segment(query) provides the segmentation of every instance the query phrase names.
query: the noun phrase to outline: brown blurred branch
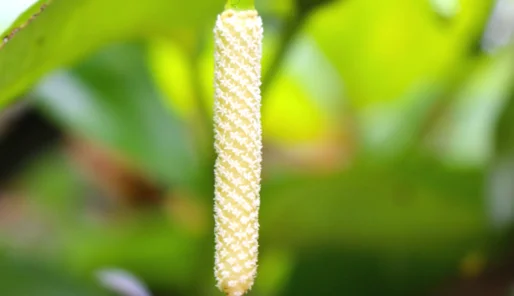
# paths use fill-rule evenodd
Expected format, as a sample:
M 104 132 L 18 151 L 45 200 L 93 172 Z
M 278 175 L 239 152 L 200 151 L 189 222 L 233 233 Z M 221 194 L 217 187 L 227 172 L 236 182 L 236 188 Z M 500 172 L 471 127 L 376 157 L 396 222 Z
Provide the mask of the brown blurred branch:
M 510 254 L 508 257 L 486 269 L 483 273 L 475 277 L 461 278 L 457 278 L 445 284 L 430 295 L 435 296 L 506 296 L 512 289 L 514 285 L 514 254 Z
M 152 182 L 126 161 L 108 150 L 94 143 L 79 139 L 73 138 L 66 141 L 66 149 L 71 158 L 89 181 L 106 196 L 114 199 L 115 203 L 131 207 L 150 206 L 159 206 L 164 198 L 165 191 L 157 185 Z

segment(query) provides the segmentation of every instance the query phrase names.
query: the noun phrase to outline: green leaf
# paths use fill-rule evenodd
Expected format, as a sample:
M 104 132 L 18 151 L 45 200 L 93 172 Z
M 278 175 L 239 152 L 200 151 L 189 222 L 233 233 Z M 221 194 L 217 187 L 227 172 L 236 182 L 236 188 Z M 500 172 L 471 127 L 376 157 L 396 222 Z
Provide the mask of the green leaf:
M 493 56 L 484 56 L 477 60 L 477 64 L 470 71 L 461 88 L 455 94 L 455 99 L 449 102 L 446 109 L 438 121 L 430 136 L 433 143 L 431 147 L 438 156 L 452 166 L 458 165 L 464 167 L 469 166 L 480 167 L 489 164 L 494 154 L 494 135 L 496 122 L 508 98 L 511 81 L 514 77 L 514 54 L 509 51 Z M 500 136 L 498 140 L 505 140 L 509 138 Z M 509 124 L 501 128 L 510 128 Z
M 28 295 L 51 296 L 63 296 L 67 295 L 84 296 L 103 296 L 112 295 L 99 287 L 99 285 L 93 283 L 93 276 L 87 279 L 74 277 L 67 274 L 61 269 L 47 266 L 44 262 L 38 262 L 35 260 L 28 260 L 28 258 L 10 258 L 6 256 L 0 256 L 0 285 L 2 288 L 2 294 L 7 295 Z
M 378 102 L 388 103 L 402 100 L 412 89 L 421 86 L 437 87 L 451 80 L 469 61 L 471 48 L 477 43 L 477 37 L 483 30 L 493 1 L 462 2 L 461 13 L 451 22 L 443 26 L 440 19 L 436 17 L 426 1 L 395 0 L 383 1 L 364 0 L 362 1 L 339 1 L 313 15 L 309 20 L 306 29 L 318 44 L 320 49 L 334 66 L 344 80 L 347 94 L 355 107 L 361 109 Z
M 462 171 L 452 170 L 430 160 L 396 160 L 388 165 L 372 164 L 361 161 L 353 167 L 342 173 L 329 176 L 311 176 L 279 178 L 263 181 L 261 197 L 261 222 L 262 244 L 271 243 L 308 247 L 324 245 L 355 247 L 360 246 L 374 252 L 384 252 L 396 254 L 407 251 L 419 254 L 435 254 L 475 240 L 484 239 L 487 231 L 487 222 L 483 210 L 482 193 L 484 188 L 483 179 L 483 172 L 470 170 Z
M 96 270 L 109 266 L 113 266 L 133 272 L 139 276 L 149 285 L 170 286 L 186 290 L 199 284 L 201 275 L 198 274 L 198 270 L 210 270 L 212 254 L 210 247 L 203 247 L 207 240 L 197 239 L 170 223 L 168 219 L 157 212 L 144 214 L 128 222 L 94 228 L 81 228 L 77 234 L 69 237 L 61 254 L 61 258 L 64 258 L 70 269 L 80 274 L 90 274 Z
M 458 13 L 460 9 L 460 1 L 458 0 L 431 0 L 430 2 L 435 12 L 437 13 L 442 17 L 447 18 L 451 18 L 455 17 Z
M 226 0 L 225 10 L 232 9 L 240 11 L 247 10 L 251 10 L 255 8 L 254 5 L 254 0 Z
M 165 106 L 161 94 L 156 88 L 151 79 L 146 65 L 144 47 L 135 45 L 120 45 L 107 48 L 80 64 L 71 72 L 59 72 L 47 78 L 36 89 L 37 103 L 49 115 L 66 129 L 92 140 L 99 142 L 122 155 L 127 160 L 164 184 L 190 182 L 192 176 L 196 173 L 198 164 L 191 140 L 186 135 L 182 125 Z
M 480 252 L 488 237 L 488 227 L 482 197 L 484 172 L 480 170 L 454 170 L 430 159 L 424 159 L 411 155 L 404 156 L 384 165 L 368 160 L 359 159 L 343 172 L 335 174 L 295 176 L 264 178 L 261 196 L 260 227 L 260 245 L 263 250 L 279 246 L 295 254 L 295 261 L 289 284 L 280 295 L 330 295 L 334 290 L 346 295 L 421 295 L 426 289 L 431 289 L 446 276 L 455 276 L 460 262 L 471 252 Z
M 506 230 L 513 225 L 514 219 L 514 187 L 512 181 L 514 173 L 514 89 L 511 84 L 508 90 L 504 92 L 507 97 L 506 101 L 496 123 L 495 137 L 494 142 L 494 156 L 489 166 L 488 187 L 488 205 L 493 225 L 499 230 Z M 509 67 L 513 68 L 512 57 L 512 46 L 506 48 L 505 53 L 502 55 L 507 58 L 501 60 Z M 510 75 L 510 81 L 512 81 L 512 75 Z
M 110 42 L 143 36 L 161 34 L 172 34 L 180 30 L 203 25 L 213 23 L 216 13 L 223 10 L 223 0 L 208 1 L 204 0 L 190 1 L 153 0 L 143 1 L 100 0 L 53 0 L 44 11 L 27 26 L 16 34 L 0 51 L 0 106 L 4 106 L 15 97 L 19 95 L 44 74 L 54 69 L 73 63 Z

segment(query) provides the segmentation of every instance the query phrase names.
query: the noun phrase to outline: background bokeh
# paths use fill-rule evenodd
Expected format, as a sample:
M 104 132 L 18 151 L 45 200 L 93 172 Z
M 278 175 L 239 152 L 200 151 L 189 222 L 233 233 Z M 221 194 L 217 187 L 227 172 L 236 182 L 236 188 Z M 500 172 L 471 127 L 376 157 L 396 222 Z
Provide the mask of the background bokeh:
M 250 296 L 302 295 L 456 295 L 505 296 L 514 294 L 514 51 L 514 0 L 255 0 L 265 26 L 262 97 L 264 156 L 261 197 L 259 274 Z M 120 295 L 124 296 L 221 295 L 214 286 L 212 101 L 213 97 L 213 27 L 216 15 L 224 9 L 224 0 L 76 0 L 39 1 L 23 13 L 31 1 L 0 0 L 0 31 L 5 28 L 0 55 L 0 296 L 87 296 Z

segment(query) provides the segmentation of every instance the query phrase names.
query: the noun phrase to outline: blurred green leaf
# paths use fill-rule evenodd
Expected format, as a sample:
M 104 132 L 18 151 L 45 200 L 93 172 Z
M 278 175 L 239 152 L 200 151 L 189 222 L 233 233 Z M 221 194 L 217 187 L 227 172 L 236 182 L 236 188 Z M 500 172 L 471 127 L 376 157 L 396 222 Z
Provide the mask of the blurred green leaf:
M 364 1 L 339 1 L 320 9 L 308 20 L 307 31 L 317 42 L 321 50 L 333 64 L 344 80 L 348 96 L 355 107 L 362 108 L 378 102 L 390 102 L 402 99 L 416 87 L 440 87 L 458 73 L 469 60 L 470 49 L 478 43 L 477 38 L 483 30 L 492 4 L 491 0 L 478 2 L 473 0 L 461 1 L 461 13 L 449 23 L 442 24 L 439 18 L 435 17 L 427 1 L 394 0 L 388 1 L 362 0 Z
M 81 274 L 89 274 L 99 269 L 106 268 L 121 268 L 134 273 L 146 283 L 152 286 L 163 287 L 172 287 L 185 291 L 202 288 L 194 286 L 205 279 L 203 271 L 211 270 L 212 262 L 212 247 L 203 240 L 195 237 L 172 224 L 168 219 L 158 212 L 149 212 L 138 216 L 128 221 L 119 221 L 115 225 L 94 227 L 85 227 L 80 229 L 80 233 L 70 234 L 60 256 L 72 270 Z
M 504 231 L 511 227 L 514 220 L 514 184 L 512 181 L 514 176 L 514 89 L 511 84 L 508 91 L 507 98 L 500 115 L 496 123 L 496 131 L 494 137 L 494 155 L 491 160 L 489 165 L 488 188 L 488 208 L 491 221 L 497 230 Z M 505 56 L 510 59 L 505 59 L 505 65 L 511 69 L 514 69 L 514 64 L 512 60 L 512 46 L 506 48 Z
M 37 260 L 21 259 L 17 257 L 16 259 L 5 256 L 0 256 L 0 282 L 1 290 L 3 295 L 21 296 L 29 295 L 48 296 L 103 296 L 112 295 L 99 287 L 99 285 L 93 282 L 93 274 L 86 279 L 75 278 L 55 268 L 50 268 L 42 262 Z
M 22 188 L 24 195 L 30 196 L 30 202 L 38 207 L 41 207 L 41 211 L 45 213 L 45 218 L 54 222 L 52 226 L 57 226 L 64 222 L 69 226 L 74 225 L 81 217 L 86 198 L 82 193 L 86 191 L 85 186 L 76 170 L 74 170 L 68 158 L 58 149 L 51 149 L 41 154 L 35 159 L 24 169 L 19 177 L 17 187 Z M 50 243 L 55 243 L 57 239 L 56 234 Z
M 349 170 L 335 175 L 276 178 L 264 182 L 262 187 L 261 222 L 262 238 L 263 242 L 272 242 L 304 247 L 325 245 L 367 248 L 371 251 L 379 251 L 390 253 L 413 252 L 426 254 L 439 252 L 467 242 L 484 239 L 487 232 L 487 224 L 482 197 L 484 184 L 482 171 L 460 171 L 449 169 L 433 161 L 412 157 L 408 160 L 397 159 L 386 165 L 359 162 Z
M 514 127 L 513 123 L 514 117 L 514 91 L 511 86 L 511 88 L 509 91 L 508 97 L 501 114 L 497 123 L 495 139 L 495 149 L 497 154 L 502 155 L 510 154 L 514 154 Z M 505 65 L 514 68 L 514 63 L 511 58 L 511 60 L 505 60 Z M 507 55 L 508 58 L 511 55 Z
M 316 9 L 323 6 L 335 1 L 336 0 L 295 0 L 298 13 L 301 17 L 307 16 L 310 13 Z
M 441 159 L 451 165 L 457 165 L 463 167 L 482 167 L 490 162 L 495 153 L 494 149 L 495 125 L 509 96 L 510 84 L 514 76 L 514 55 L 510 50 L 494 56 L 484 56 L 478 59 L 476 65 L 472 68 L 460 87 L 454 95 L 454 99 L 447 102 L 447 107 L 438 118 L 431 135 L 431 147 Z M 505 135 L 500 135 L 497 140 L 504 141 L 510 138 Z M 502 129 L 508 126 L 504 125 Z
M 255 4 L 256 8 L 261 15 L 268 15 L 270 14 L 284 16 L 289 16 L 294 8 L 294 4 L 295 0 L 257 0 Z
M 337 71 L 344 83 L 344 94 L 357 125 L 359 141 L 364 147 L 364 151 L 376 156 L 391 156 L 417 145 L 426 130 L 428 122 L 435 122 L 431 119 L 433 109 L 452 89 L 474 61 L 474 50 L 479 41 L 478 37 L 483 29 L 493 1 L 460 1 L 461 11 L 449 22 L 443 22 L 433 12 L 428 1 L 413 1 L 405 0 L 377 1 L 365 0 L 363 1 L 339 1 L 317 11 L 309 20 L 306 26 L 306 33 L 315 40 L 320 50 Z
M 456 16 L 460 9 L 460 0 L 430 0 L 430 2 L 434 10 L 441 16 L 445 18 L 451 18 L 455 16 Z
M 4 106 L 12 99 L 25 90 L 39 78 L 50 70 L 73 63 L 102 46 L 111 42 L 144 35 L 171 34 L 180 30 L 213 22 L 217 12 L 223 10 L 223 0 L 174 1 L 160 0 L 140 1 L 102 0 L 53 0 L 49 6 L 28 26 L 16 34 L 0 51 L 0 106 Z
M 297 263 L 297 267 L 293 273 L 283 295 L 287 296 L 300 295 L 357 295 L 362 296 L 385 295 L 403 296 L 420 295 L 433 295 L 429 293 L 448 276 L 454 274 L 458 267 L 457 260 L 451 257 L 455 254 L 440 253 L 436 255 L 423 256 L 406 252 L 401 254 L 389 255 L 371 253 L 358 248 L 328 248 L 321 250 L 314 250 L 302 253 Z
M 145 58 L 145 49 L 141 46 L 112 46 L 80 64 L 71 72 L 59 72 L 43 81 L 35 91 L 39 98 L 37 102 L 47 113 L 64 127 L 103 144 L 121 154 L 125 159 L 163 183 L 169 185 L 171 180 L 177 183 L 193 182 L 191 178 L 195 175 L 198 165 L 192 140 L 186 133 L 184 127 L 168 109 L 150 77 Z
M 342 172 L 322 175 L 313 174 L 264 177 L 261 196 L 261 248 L 266 249 L 279 246 L 294 251 L 297 261 L 284 295 L 331 295 L 335 293 L 353 295 L 419 295 L 434 287 L 446 277 L 461 273 L 461 262 L 469 252 L 481 249 L 489 237 L 488 223 L 483 200 L 484 184 L 484 172 L 480 170 L 457 170 L 443 165 L 433 160 L 411 155 L 404 155 L 386 163 L 378 163 L 361 159 Z

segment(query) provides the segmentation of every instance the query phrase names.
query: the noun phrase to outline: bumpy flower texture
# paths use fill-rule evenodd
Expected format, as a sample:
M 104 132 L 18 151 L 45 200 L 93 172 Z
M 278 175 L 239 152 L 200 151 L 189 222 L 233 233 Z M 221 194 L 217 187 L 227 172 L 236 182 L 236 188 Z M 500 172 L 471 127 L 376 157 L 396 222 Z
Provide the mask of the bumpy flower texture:
M 242 11 L 226 10 L 218 17 L 214 31 L 215 37 L 215 94 L 214 113 L 215 147 L 217 155 L 215 166 L 215 274 L 218 288 L 229 296 L 241 296 L 252 287 L 257 270 L 259 224 L 258 220 L 261 165 L 261 153 L 262 143 L 260 109 L 261 105 L 260 84 L 263 29 L 261 19 L 255 10 Z

